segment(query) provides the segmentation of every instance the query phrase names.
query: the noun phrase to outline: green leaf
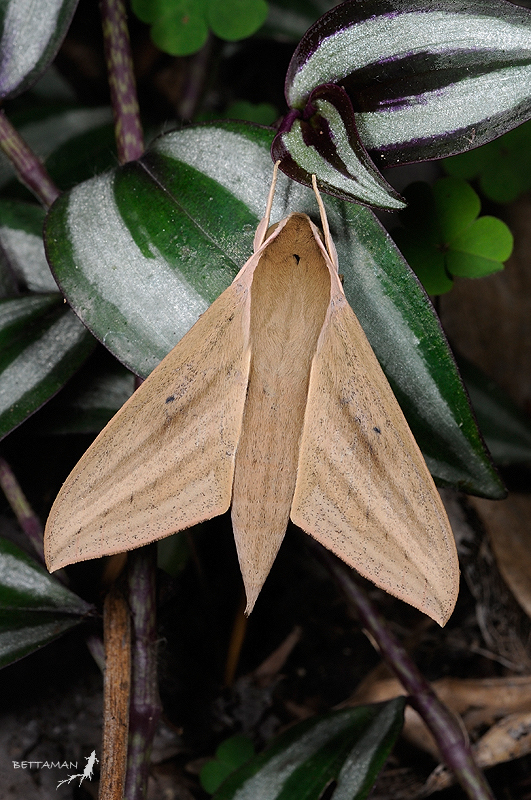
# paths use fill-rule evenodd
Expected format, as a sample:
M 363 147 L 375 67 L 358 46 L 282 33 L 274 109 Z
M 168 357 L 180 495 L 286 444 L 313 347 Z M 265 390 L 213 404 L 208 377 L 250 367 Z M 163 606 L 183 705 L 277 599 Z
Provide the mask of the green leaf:
M 406 257 L 408 262 L 429 295 L 439 295 L 450 291 L 453 286 L 453 281 L 447 272 L 445 255 L 433 246 L 432 242 L 426 242 L 424 239 L 420 240 L 415 230 L 410 230 L 403 228 L 393 229 L 393 237 L 399 249 Z
M 68 29 L 77 4 L 77 0 L 47 0 L 43 3 L 35 3 L 31 0 L 3 0 L 0 6 L 0 27 L 2 34 L 0 45 L 0 96 L 3 100 L 17 95 L 29 88 L 42 75 L 53 60 Z
M 503 466 L 515 464 L 531 464 L 531 419 L 518 408 L 508 395 L 479 369 L 461 356 L 456 356 L 458 366 L 467 389 L 477 418 L 480 429 L 496 464 Z
M 207 20 L 213 32 L 221 38 L 230 41 L 236 41 L 251 36 L 262 26 L 268 14 L 268 6 L 265 0 L 207 0 Z
M 48 402 L 44 408 L 27 423 L 31 431 L 43 435 L 63 435 L 73 433 L 98 434 L 131 395 L 134 390 L 134 375 L 120 364 L 101 348 L 91 356 L 76 374 L 58 394 Z
M 503 498 L 504 490 L 487 457 L 451 354 L 433 309 L 414 277 L 370 210 L 353 204 L 345 204 L 344 231 L 351 233 L 350 248 L 333 232 L 336 242 L 346 296 L 357 316 L 380 362 L 432 473 L 438 484 L 457 486 L 470 493 Z M 351 269 L 345 268 L 355 251 L 356 259 Z
M 57 293 L 45 295 L 38 295 L 3 299 L 0 303 L 0 348 L 4 351 L 18 337 L 25 334 L 27 328 L 34 319 L 40 320 L 42 316 L 54 311 L 61 302 L 61 296 Z
M 42 237 L 44 212 L 39 206 L 14 201 L 0 200 L 0 289 L 4 285 L 0 301 L 0 439 L 7 434 L 41 406 L 64 385 L 92 351 L 96 343 L 85 328 L 65 304 L 46 261 Z M 35 294 L 19 295 L 18 291 L 31 291 Z M 8 277 L 4 283 L 1 279 L 2 273 Z
M 467 229 L 458 234 L 451 242 L 451 250 L 448 255 L 448 268 L 451 274 L 469 277 L 479 277 L 490 274 L 503 268 L 503 262 L 509 258 L 512 252 L 514 242 L 513 237 L 506 224 L 496 217 L 485 216 L 478 219 Z M 461 256 L 460 265 L 456 264 L 455 255 Z M 474 257 L 468 259 L 464 256 Z
M 439 240 L 447 244 L 469 227 L 477 218 L 481 209 L 481 205 L 478 195 L 467 182 L 449 178 L 436 181 L 432 188 L 435 204 L 435 209 L 439 234 Z
M 331 800 L 365 800 L 401 729 L 405 699 L 400 697 L 386 703 L 341 710 L 307 720 L 293 727 L 275 739 L 263 753 L 253 758 L 225 781 L 214 796 L 214 800 L 250 800 L 258 797 L 262 800 L 318 800 L 328 785 L 335 780 L 337 784 Z
M 216 758 L 225 763 L 232 765 L 236 768 L 250 759 L 255 753 L 253 744 L 247 736 L 241 735 L 234 735 L 220 744 L 216 751 Z
M 173 535 L 165 537 L 157 542 L 157 567 L 168 573 L 171 577 L 176 578 L 182 571 L 189 561 L 191 554 L 189 539 L 181 534 L 178 533 Z
M 499 203 L 513 202 L 520 195 L 531 188 L 531 121 L 493 141 L 475 150 L 446 159 L 442 163 L 445 170 L 449 175 L 466 179 L 478 178 L 480 187 L 485 196 Z
M 0 667 L 5 666 L 21 658 L 54 639 L 68 629 L 78 624 L 92 611 L 92 607 L 61 584 L 42 567 L 13 543 L 0 537 Z
M 132 7 L 137 16 L 145 22 L 152 24 L 151 37 L 158 48 L 172 55 L 185 56 L 196 52 L 205 44 L 210 26 L 214 34 L 225 40 L 234 41 L 248 37 L 259 29 L 267 17 L 268 7 L 265 0 L 135 0 Z
M 207 762 L 202 768 L 200 774 L 200 782 L 203 789 L 210 794 L 214 793 L 228 776 L 237 768 L 235 767 L 231 768 L 230 766 L 214 759 Z
M 10 120 L 36 154 L 45 162 L 47 169 L 55 182 L 63 189 L 69 188 L 79 180 L 84 180 L 116 164 L 112 119 L 112 112 L 109 107 L 89 108 L 73 108 L 71 104 L 44 104 L 10 114 Z M 0 152 L 0 187 L 17 197 L 29 199 L 32 195 L 17 181 L 12 163 Z
M 312 175 L 316 176 L 319 188 L 336 197 L 390 210 L 404 209 L 405 203 L 374 166 L 358 134 L 352 104 L 343 87 L 332 85 L 318 86 L 310 93 L 303 115 L 295 110 L 286 116 L 272 145 L 272 159 L 280 162 L 279 168 L 290 177 L 311 187 Z
M 490 159 L 490 152 L 498 142 L 492 142 L 464 153 L 441 160 L 441 164 L 449 175 L 467 180 L 471 180 L 480 174 Z M 512 134 L 506 134 L 502 139 Z M 518 131 L 525 126 L 524 124 Z
M 99 339 L 129 368 L 145 377 L 186 332 L 210 303 L 227 287 L 252 252 L 254 232 L 263 213 L 272 173 L 269 150 L 274 132 L 243 123 L 229 122 L 191 127 L 159 137 L 138 162 L 134 162 L 80 185 L 57 200 L 50 211 L 46 226 L 47 253 L 61 287 L 78 314 Z M 475 493 L 498 497 L 503 491 L 482 444 L 451 355 L 429 301 L 385 231 L 369 209 L 328 197 L 324 198 L 347 295 L 392 386 L 432 471 L 439 481 Z M 273 209 L 273 222 L 293 211 L 307 212 L 318 222 L 317 206 L 312 191 L 280 176 Z
M 175 0 L 132 0 L 131 7 L 138 18 L 144 22 L 148 23 L 152 23 L 158 18 L 170 13 L 175 6 Z
M 208 28 L 203 0 L 174 0 L 171 5 L 171 11 L 155 19 L 151 31 L 151 36 L 155 44 L 163 51 L 175 56 L 182 56 L 192 54 L 198 51 L 205 44 L 208 34 Z
M 260 33 L 261 37 L 270 37 L 281 41 L 298 42 L 310 26 L 315 22 L 327 11 L 335 5 L 334 0 L 269 0 L 269 15 Z
M 447 156 L 474 148 L 519 125 L 531 116 L 531 49 L 529 43 L 531 12 L 510 3 L 493 0 L 347 0 L 326 13 L 303 36 L 290 62 L 285 83 L 287 105 L 305 119 L 312 113 L 310 97 L 318 86 L 343 86 L 356 111 L 356 122 L 361 140 L 379 166 L 391 166 Z
M 13 274 L 9 268 L 9 265 L 5 263 L 0 252 L 0 298 L 16 294 L 18 289 L 17 283 Z
M 276 120 L 278 113 L 275 107 L 269 103 L 262 103 L 256 104 L 241 100 L 236 101 L 229 105 L 222 116 L 227 119 L 240 120 L 248 121 L 267 126 L 272 124 Z
M 43 246 L 42 235 L 45 213 L 42 207 L 27 203 L 0 199 L 0 269 L 11 276 L 11 284 L 0 296 L 8 296 L 19 291 L 48 292 L 57 292 L 57 286 L 47 263 Z
M 203 788 L 212 795 L 228 776 L 252 758 L 255 752 L 251 740 L 246 736 L 237 734 L 222 742 L 216 750 L 215 758 L 207 762 L 200 771 L 200 781 Z
M 77 318 L 65 304 L 62 297 L 57 293 L 0 299 L 0 438 L 6 435 L 42 405 L 61 388 L 94 349 L 95 341 Z
M 46 160 L 45 165 L 48 172 L 57 186 L 63 190 L 71 188 L 78 183 L 115 166 L 117 161 L 114 125 L 109 123 L 102 125 L 96 125 L 73 135 L 66 141 L 54 148 Z
M 473 278 L 482 277 L 503 269 L 503 262 L 507 260 L 512 252 L 513 238 L 509 229 L 501 220 L 490 216 L 477 218 L 480 211 L 480 201 L 478 196 L 466 181 L 454 176 L 437 180 L 432 189 L 426 184 L 413 184 L 403 192 L 411 204 L 400 216 L 406 228 L 393 231 L 395 240 L 429 294 L 441 294 L 452 289 L 452 276 Z
M 229 104 L 224 111 L 210 111 L 198 113 L 194 119 L 197 122 L 208 122 L 226 119 L 233 120 L 247 121 L 266 126 L 272 124 L 278 117 L 278 112 L 276 108 L 269 103 L 263 103 L 255 104 L 240 99 Z

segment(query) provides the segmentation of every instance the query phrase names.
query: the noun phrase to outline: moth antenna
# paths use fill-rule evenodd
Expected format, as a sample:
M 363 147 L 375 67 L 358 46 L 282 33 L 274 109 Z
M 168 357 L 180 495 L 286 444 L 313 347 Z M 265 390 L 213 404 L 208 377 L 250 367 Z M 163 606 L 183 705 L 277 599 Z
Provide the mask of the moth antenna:
M 256 252 L 263 243 L 270 223 L 270 217 L 275 191 L 278 174 L 278 167 L 281 161 L 277 161 L 274 165 L 273 175 L 264 216 L 258 226 L 254 238 L 254 252 Z
M 312 176 L 312 185 L 318 204 L 326 248 L 331 259 L 337 270 L 338 267 L 338 258 L 336 249 L 331 236 L 326 211 L 318 188 L 315 173 Z

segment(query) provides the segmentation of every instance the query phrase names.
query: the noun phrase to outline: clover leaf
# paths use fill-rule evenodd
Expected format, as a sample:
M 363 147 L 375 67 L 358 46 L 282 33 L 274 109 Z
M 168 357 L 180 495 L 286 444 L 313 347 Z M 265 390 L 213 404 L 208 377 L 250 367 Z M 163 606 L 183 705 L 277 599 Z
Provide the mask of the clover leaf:
M 490 199 L 499 203 L 510 203 L 523 193 L 531 188 L 531 123 L 527 123 L 480 148 L 443 160 L 443 167 L 449 175 L 469 180 L 477 179 L 482 192 Z
M 251 759 L 255 753 L 253 744 L 247 736 L 241 734 L 237 734 L 224 741 L 218 746 L 214 758 L 205 763 L 200 772 L 200 781 L 203 788 L 210 793 L 214 793 L 224 780 L 237 769 Z
M 133 0 L 132 7 L 136 15 L 143 21 L 152 25 L 151 36 L 155 44 L 163 51 L 176 56 L 190 55 L 201 49 L 207 40 L 209 29 L 220 38 L 229 41 L 236 41 L 252 35 L 263 25 L 268 13 L 268 7 L 265 0 Z
M 450 176 L 439 180 L 431 187 L 425 183 L 413 183 L 403 193 L 409 205 L 400 215 L 403 226 L 392 233 L 397 244 L 429 294 L 438 295 L 451 290 L 454 276 L 473 278 L 482 277 L 501 270 L 512 252 L 513 237 L 505 223 L 493 216 L 479 216 L 481 205 L 478 195 L 467 182 L 462 179 Z

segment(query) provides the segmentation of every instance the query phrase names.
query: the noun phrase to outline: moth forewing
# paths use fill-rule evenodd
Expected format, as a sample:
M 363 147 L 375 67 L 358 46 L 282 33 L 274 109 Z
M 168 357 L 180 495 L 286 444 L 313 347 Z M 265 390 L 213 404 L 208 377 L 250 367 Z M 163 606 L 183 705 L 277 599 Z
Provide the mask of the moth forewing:
M 289 221 L 289 217 L 280 222 L 265 239 L 269 219 L 261 222 L 262 238 L 256 241 L 257 249 L 231 283 L 104 428 L 68 476 L 51 509 L 45 529 L 45 557 L 48 568 L 53 571 L 69 564 L 129 550 L 159 539 L 225 512 L 231 504 L 236 449 L 239 443 L 249 375 L 250 355 L 249 333 L 251 293 L 254 272 L 263 254 Z
M 310 224 L 331 278 L 330 301 L 312 362 L 303 427 L 300 442 L 296 481 L 290 516 L 296 524 L 378 586 L 421 610 L 442 625 L 448 620 L 457 599 L 459 584 L 459 565 L 453 534 L 443 505 L 420 450 L 362 328 L 347 301 L 339 278 L 337 254 L 330 233 L 325 209 L 313 176 L 312 181 L 321 216 L 324 244 L 314 224 Z
M 246 323 L 249 301 L 248 293 L 240 283 L 232 285 L 219 297 L 132 396 L 97 437 L 67 478 L 52 507 L 45 530 L 45 561 L 51 571 L 72 563 L 128 550 L 159 539 L 226 511 L 231 501 L 235 454 L 240 434 L 246 394 L 250 355 Z
M 459 570 L 454 538 L 442 503 L 422 455 L 379 364 L 356 317 L 344 297 L 337 296 L 330 306 L 312 365 L 303 430 L 300 445 L 297 478 L 290 517 L 294 522 L 376 585 L 423 611 L 442 625 L 448 620 L 458 594 Z

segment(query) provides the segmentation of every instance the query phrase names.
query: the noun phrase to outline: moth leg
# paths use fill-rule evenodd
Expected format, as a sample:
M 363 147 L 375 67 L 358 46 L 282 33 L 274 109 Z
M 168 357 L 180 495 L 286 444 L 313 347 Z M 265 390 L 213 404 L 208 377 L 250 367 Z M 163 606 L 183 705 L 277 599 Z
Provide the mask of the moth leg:
M 339 267 L 336 248 L 331 236 L 326 212 L 320 193 L 317 186 L 316 176 L 312 174 L 312 184 L 317 201 L 319 209 L 322 227 L 325 241 L 325 245 L 329 256 L 337 271 Z
M 277 161 L 274 166 L 272 181 L 268 197 L 265 213 L 257 228 L 253 242 L 254 252 L 256 252 L 264 242 L 269 225 L 270 217 L 278 175 L 278 166 L 281 161 Z

